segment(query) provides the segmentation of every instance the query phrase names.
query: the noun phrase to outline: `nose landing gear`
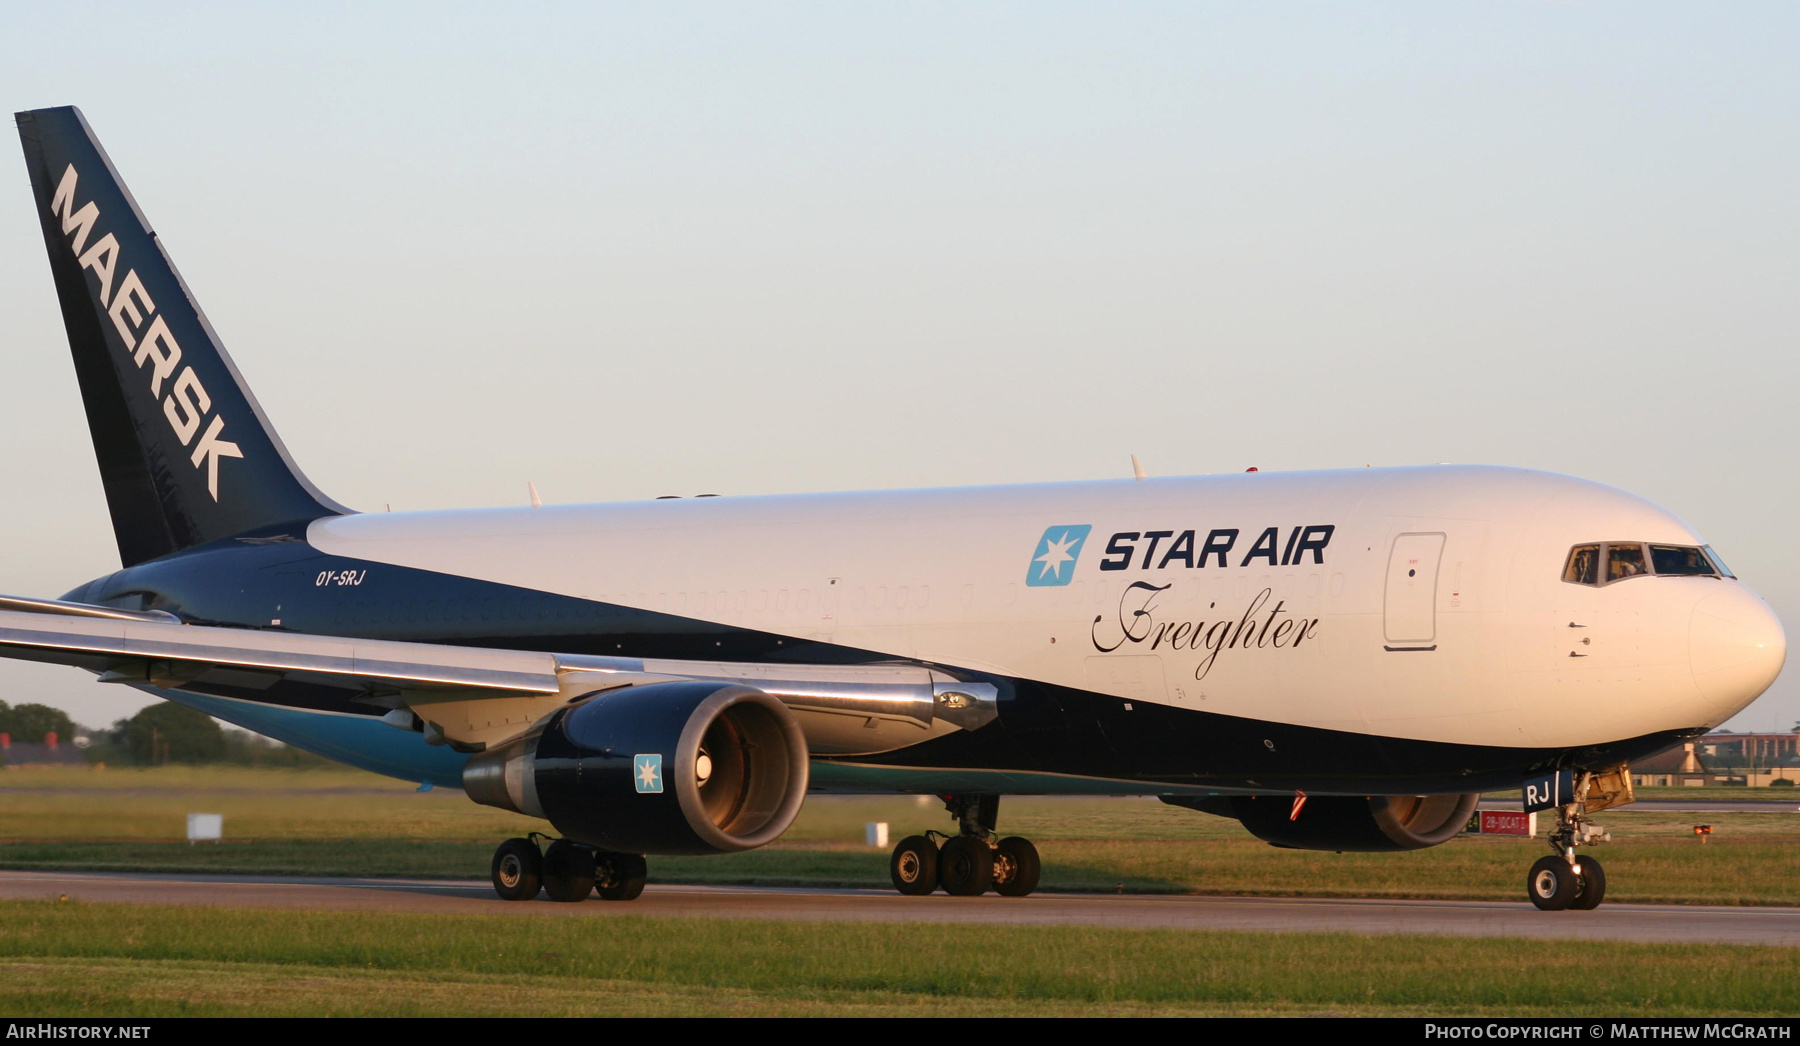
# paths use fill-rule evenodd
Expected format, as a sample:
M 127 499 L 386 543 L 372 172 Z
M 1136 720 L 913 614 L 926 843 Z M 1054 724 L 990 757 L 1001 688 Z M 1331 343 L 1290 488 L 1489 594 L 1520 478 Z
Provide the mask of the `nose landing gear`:
M 979 896 L 991 889 L 1002 896 L 1023 897 L 1034 891 L 1040 881 L 1041 863 L 1036 847 L 1024 837 L 994 838 L 999 798 L 995 795 L 951 795 L 942 797 L 949 812 L 959 821 L 960 834 L 945 838 L 941 848 L 933 838 L 942 834 L 932 831 L 900 840 L 890 857 L 890 878 L 899 893 L 914 896 L 928 895 L 941 886 L 945 893 L 955 896 Z
M 1573 860 L 1559 855 L 1540 858 L 1532 867 L 1527 877 L 1527 892 L 1533 904 L 1541 910 L 1592 910 L 1600 904 L 1605 892 L 1605 874 L 1600 862 L 1591 856 Z
M 1606 878 L 1601 862 L 1592 857 L 1578 855 L 1577 847 L 1611 840 L 1610 834 L 1591 822 L 1589 814 L 1634 801 L 1628 766 L 1623 764 L 1595 773 L 1583 773 L 1577 778 L 1573 801 L 1557 808 L 1557 827 L 1547 838 L 1554 855 L 1543 857 L 1533 864 L 1525 880 L 1528 899 L 1540 910 L 1594 910 L 1605 896 Z

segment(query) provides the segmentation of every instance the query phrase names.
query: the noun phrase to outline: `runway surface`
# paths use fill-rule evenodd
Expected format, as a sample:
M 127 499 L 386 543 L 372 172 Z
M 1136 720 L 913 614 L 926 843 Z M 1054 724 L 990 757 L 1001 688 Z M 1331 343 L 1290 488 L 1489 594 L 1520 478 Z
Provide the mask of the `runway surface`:
M 1117 928 L 1428 935 L 1800 946 L 1800 908 L 1770 908 L 1607 904 L 1592 912 L 1539 912 L 1526 902 L 1494 902 L 1064 894 L 1037 894 L 1027 898 L 911 898 L 880 890 L 651 885 L 637 902 L 609 903 L 594 899 L 578 904 L 500 901 L 486 882 L 219 875 L 0 871 L 0 899 L 70 898 L 94 902 L 351 911 L 463 913 L 518 917 L 607 918 L 625 915 L 782 920 L 939 923 L 999 925 L 1087 925 Z

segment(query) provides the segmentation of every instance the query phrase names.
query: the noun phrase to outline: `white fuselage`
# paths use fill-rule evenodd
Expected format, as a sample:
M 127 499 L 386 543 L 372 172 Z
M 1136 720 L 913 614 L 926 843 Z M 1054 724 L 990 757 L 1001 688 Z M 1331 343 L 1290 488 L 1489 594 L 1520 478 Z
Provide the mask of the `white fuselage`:
M 1645 576 L 1594 588 L 1561 580 L 1572 545 L 1623 540 L 1697 546 L 1705 543 L 1674 515 L 1638 497 L 1592 482 L 1518 468 L 1438 466 L 845 494 L 675 499 L 604 505 L 338 516 L 313 522 L 307 541 L 329 554 L 456 575 L 917 660 L 1221 715 L 1424 741 L 1526 748 L 1562 748 L 1717 725 L 1761 694 L 1780 671 L 1786 648 L 1779 622 L 1748 586 L 1730 578 Z M 1231 546 L 1190 567 L 1210 534 L 1236 530 Z

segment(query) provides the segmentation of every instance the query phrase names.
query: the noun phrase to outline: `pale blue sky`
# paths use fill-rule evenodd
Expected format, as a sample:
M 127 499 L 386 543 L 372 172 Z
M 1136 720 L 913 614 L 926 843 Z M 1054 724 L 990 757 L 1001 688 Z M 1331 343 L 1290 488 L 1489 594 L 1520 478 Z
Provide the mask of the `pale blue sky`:
M 1692 521 L 1791 624 L 1800 620 L 1793 425 L 1800 323 L 1800 10 L 1789 4 L 523 5 L 434 5 L 14 7 L 0 49 L 0 95 L 9 110 L 81 105 L 300 463 L 333 496 L 360 508 L 518 504 L 531 477 L 551 502 L 1126 476 L 1132 451 L 1159 474 L 1455 461 L 1516 464 L 1583 475 L 1651 497 Z M 0 591 L 54 595 L 117 565 L 23 164 L 0 160 L 0 347 L 8 366 L 1 426 Z M 74 672 L 0 663 L 0 694 L 51 701 L 98 725 L 141 703 Z M 1735 723 L 1767 730 L 1800 719 L 1800 687 L 1792 672 Z

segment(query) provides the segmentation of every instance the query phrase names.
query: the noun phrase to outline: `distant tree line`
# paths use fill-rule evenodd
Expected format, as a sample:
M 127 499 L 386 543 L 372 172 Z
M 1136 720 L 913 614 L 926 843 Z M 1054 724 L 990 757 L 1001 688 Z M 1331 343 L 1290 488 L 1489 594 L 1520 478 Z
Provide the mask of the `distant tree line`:
M 129 765 L 202 764 L 216 763 L 294 768 L 337 765 L 319 756 L 246 731 L 221 729 L 219 723 L 201 711 L 170 701 L 159 701 L 103 731 L 82 730 L 63 711 L 41 704 L 10 705 L 0 700 L 0 733 L 8 733 L 14 743 L 42 744 L 47 733 L 56 732 L 60 746 L 72 744 L 79 733 L 90 741 L 83 753 L 89 761 Z
M 198 710 L 169 700 L 146 707 L 131 718 L 117 721 L 106 739 L 106 746 L 127 758 L 119 761 L 140 765 L 191 764 L 219 763 L 281 767 L 327 766 L 335 764 L 318 756 L 246 731 L 223 731 L 216 720 Z
M 8 734 L 13 742 L 35 744 L 42 743 L 48 733 L 55 733 L 62 744 L 72 743 L 78 729 L 66 713 L 58 709 L 41 704 L 30 703 L 13 706 L 0 700 L 0 733 Z

